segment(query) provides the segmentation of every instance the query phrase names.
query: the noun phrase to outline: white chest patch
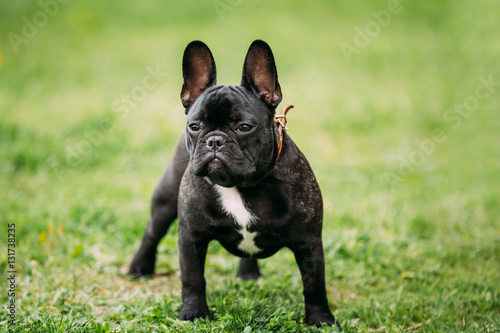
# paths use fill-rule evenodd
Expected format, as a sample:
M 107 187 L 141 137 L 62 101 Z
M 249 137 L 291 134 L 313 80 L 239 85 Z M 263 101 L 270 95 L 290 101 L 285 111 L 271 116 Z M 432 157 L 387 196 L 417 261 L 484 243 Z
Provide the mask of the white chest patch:
M 223 187 L 216 185 L 214 185 L 219 195 L 219 201 L 223 210 L 224 210 L 226 214 L 233 217 L 238 225 L 245 229 L 249 227 L 256 218 L 245 206 L 240 193 L 236 187 L 228 188 Z
M 261 249 L 257 247 L 254 241 L 254 239 L 257 235 L 259 233 L 255 232 L 250 232 L 243 228 L 239 230 L 239 232 L 243 237 L 243 239 L 238 246 L 240 250 L 250 254 L 251 255 L 257 254 L 258 253 L 262 251 Z
M 236 187 L 227 188 L 216 185 L 214 186 L 219 195 L 219 201 L 222 208 L 226 214 L 233 217 L 235 221 L 242 228 L 238 231 L 243 237 L 243 239 L 238 246 L 239 249 L 251 255 L 258 253 L 258 252 L 263 251 L 255 245 L 254 239 L 258 233 L 256 232 L 250 232 L 247 230 L 257 218 L 246 208 L 240 193 Z

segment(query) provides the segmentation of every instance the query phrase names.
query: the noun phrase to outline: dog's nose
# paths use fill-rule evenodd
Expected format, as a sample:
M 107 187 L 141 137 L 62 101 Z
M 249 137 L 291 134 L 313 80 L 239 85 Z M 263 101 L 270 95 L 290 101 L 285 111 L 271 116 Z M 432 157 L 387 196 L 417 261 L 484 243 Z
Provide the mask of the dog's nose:
M 222 136 L 216 135 L 212 135 L 214 136 L 209 137 L 206 142 L 207 147 L 213 150 L 217 150 L 222 147 L 223 147 L 226 142 L 226 141 Z

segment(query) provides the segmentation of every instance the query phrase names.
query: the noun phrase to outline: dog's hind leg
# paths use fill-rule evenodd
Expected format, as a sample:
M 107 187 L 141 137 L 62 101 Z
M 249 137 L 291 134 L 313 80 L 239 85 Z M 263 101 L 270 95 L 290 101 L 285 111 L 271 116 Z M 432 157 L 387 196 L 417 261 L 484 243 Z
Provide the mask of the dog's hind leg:
M 146 226 L 140 247 L 134 257 L 129 268 L 128 274 L 136 279 L 142 276 L 153 274 L 156 260 L 157 247 L 160 241 L 165 235 L 168 229 L 177 216 L 177 206 L 179 189 L 181 180 L 189 161 L 189 156 L 185 144 L 185 138 L 183 134 L 178 144 L 174 156 L 168 165 L 164 173 L 153 194 L 151 210 L 151 216 Z
M 256 259 L 248 258 L 243 258 L 240 260 L 239 269 L 238 267 L 237 277 L 238 277 L 244 280 L 257 280 L 261 275 L 259 270 L 258 263 Z

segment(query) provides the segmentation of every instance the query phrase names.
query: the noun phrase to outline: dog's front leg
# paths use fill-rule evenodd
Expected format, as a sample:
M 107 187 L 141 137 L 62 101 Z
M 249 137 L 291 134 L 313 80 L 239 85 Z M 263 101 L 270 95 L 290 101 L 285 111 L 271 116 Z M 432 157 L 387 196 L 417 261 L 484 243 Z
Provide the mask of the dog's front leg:
M 183 304 L 179 316 L 179 320 L 194 320 L 195 318 L 207 316 L 209 312 L 206 300 L 206 282 L 204 276 L 204 265 L 209 241 L 200 236 L 193 235 L 188 226 L 185 225 L 182 220 L 179 220 L 179 231 L 178 229 L 179 239 L 178 244 L 182 286 L 182 298 Z
M 306 315 L 305 316 L 305 322 L 309 325 L 315 325 L 319 327 L 322 323 L 326 323 L 330 325 L 336 325 L 340 328 L 338 323 L 332 314 L 328 306 L 325 283 L 324 256 L 321 237 L 309 239 L 301 244 L 297 244 L 290 249 L 293 251 L 302 276 Z

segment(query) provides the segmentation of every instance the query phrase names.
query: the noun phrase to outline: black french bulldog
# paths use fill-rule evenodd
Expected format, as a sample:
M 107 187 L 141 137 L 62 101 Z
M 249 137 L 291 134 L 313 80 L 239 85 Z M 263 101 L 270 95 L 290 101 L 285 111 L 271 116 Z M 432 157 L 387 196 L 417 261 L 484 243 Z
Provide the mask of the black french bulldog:
M 186 131 L 179 143 L 174 157 L 166 169 L 153 195 L 151 214 L 139 249 L 130 265 L 129 272 L 135 278 L 153 274 L 158 243 L 174 220 L 178 217 L 178 240 L 183 302 L 179 317 L 183 321 L 209 315 L 205 292 L 204 265 L 208 245 L 211 240 L 217 240 L 232 254 L 242 257 L 237 274 L 241 279 L 257 279 L 260 275 L 257 259 L 269 257 L 285 246 L 293 251 L 302 276 L 306 311 L 305 322 L 310 325 L 338 325 L 328 306 L 324 273 L 324 257 L 321 237 L 323 208 L 321 192 L 308 162 L 288 135 L 282 132 L 282 123 L 275 116 L 275 110 L 282 98 L 274 58 L 269 45 L 259 39 L 250 45 L 244 64 L 241 85 L 216 85 L 216 69 L 214 59 L 208 47 L 200 41 L 191 42 L 184 52 L 182 68 L 184 81 L 181 93 L 182 103 L 186 109 L 187 123 Z

